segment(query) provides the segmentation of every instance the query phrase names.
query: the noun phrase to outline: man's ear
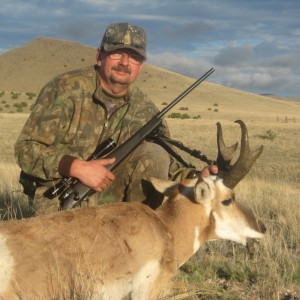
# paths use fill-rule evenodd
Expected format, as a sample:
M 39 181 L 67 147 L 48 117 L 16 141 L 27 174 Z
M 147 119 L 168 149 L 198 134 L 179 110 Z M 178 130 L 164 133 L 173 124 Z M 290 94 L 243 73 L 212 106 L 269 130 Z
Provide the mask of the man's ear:
M 96 57 L 97 65 L 100 66 L 101 66 L 101 50 L 102 49 L 98 48 L 96 53 Z
M 142 70 L 144 65 L 144 62 L 142 62 L 139 67 L 138 75 Z

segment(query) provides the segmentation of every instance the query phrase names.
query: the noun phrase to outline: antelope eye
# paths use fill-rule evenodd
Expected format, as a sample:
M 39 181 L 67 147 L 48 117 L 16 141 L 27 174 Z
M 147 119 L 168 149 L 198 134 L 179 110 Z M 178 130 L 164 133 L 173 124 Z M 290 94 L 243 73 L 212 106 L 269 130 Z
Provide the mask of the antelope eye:
M 229 206 L 232 202 L 232 198 L 222 201 L 222 204 L 226 206 Z

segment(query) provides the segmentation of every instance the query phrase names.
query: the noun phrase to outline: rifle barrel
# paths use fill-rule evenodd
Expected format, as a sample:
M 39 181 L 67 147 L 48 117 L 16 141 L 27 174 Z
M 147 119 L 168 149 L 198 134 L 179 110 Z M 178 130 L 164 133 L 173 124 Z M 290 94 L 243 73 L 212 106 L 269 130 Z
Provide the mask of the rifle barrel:
M 202 82 L 214 72 L 215 70 L 216 69 L 212 68 L 209 70 L 184 91 L 167 106 L 156 116 L 159 118 L 160 118 L 164 115 L 188 94 L 194 89 Z

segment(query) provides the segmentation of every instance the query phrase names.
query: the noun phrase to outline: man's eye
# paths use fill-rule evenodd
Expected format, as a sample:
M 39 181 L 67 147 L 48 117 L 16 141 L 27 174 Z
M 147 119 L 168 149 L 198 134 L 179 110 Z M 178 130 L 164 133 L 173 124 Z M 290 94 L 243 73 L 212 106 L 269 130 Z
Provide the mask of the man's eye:
M 222 204 L 226 206 L 228 206 L 232 203 L 232 199 L 231 198 L 223 201 L 222 200 Z
M 131 53 L 130 57 L 135 60 L 138 61 L 142 61 L 142 57 L 138 55 L 132 55 Z

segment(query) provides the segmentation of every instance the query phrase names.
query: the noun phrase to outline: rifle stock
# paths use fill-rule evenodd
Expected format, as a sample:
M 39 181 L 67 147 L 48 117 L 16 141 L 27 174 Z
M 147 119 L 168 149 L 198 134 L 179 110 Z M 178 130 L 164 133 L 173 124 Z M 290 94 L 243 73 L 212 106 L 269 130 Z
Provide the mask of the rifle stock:
M 133 150 L 139 146 L 141 142 L 157 128 L 158 128 L 162 121 L 162 117 L 172 108 L 188 94 L 209 76 L 216 70 L 212 68 L 204 74 L 182 93 L 161 111 L 156 114 L 152 119 L 143 126 L 132 136 L 126 141 L 118 147 L 104 157 L 109 158 L 115 157 L 115 162 L 106 168 L 112 171 L 116 169 L 116 168 Z M 58 197 L 61 202 L 61 209 L 64 210 L 74 208 L 80 205 L 81 202 L 85 200 L 90 196 L 96 192 L 76 179 L 76 183 L 72 185 Z

